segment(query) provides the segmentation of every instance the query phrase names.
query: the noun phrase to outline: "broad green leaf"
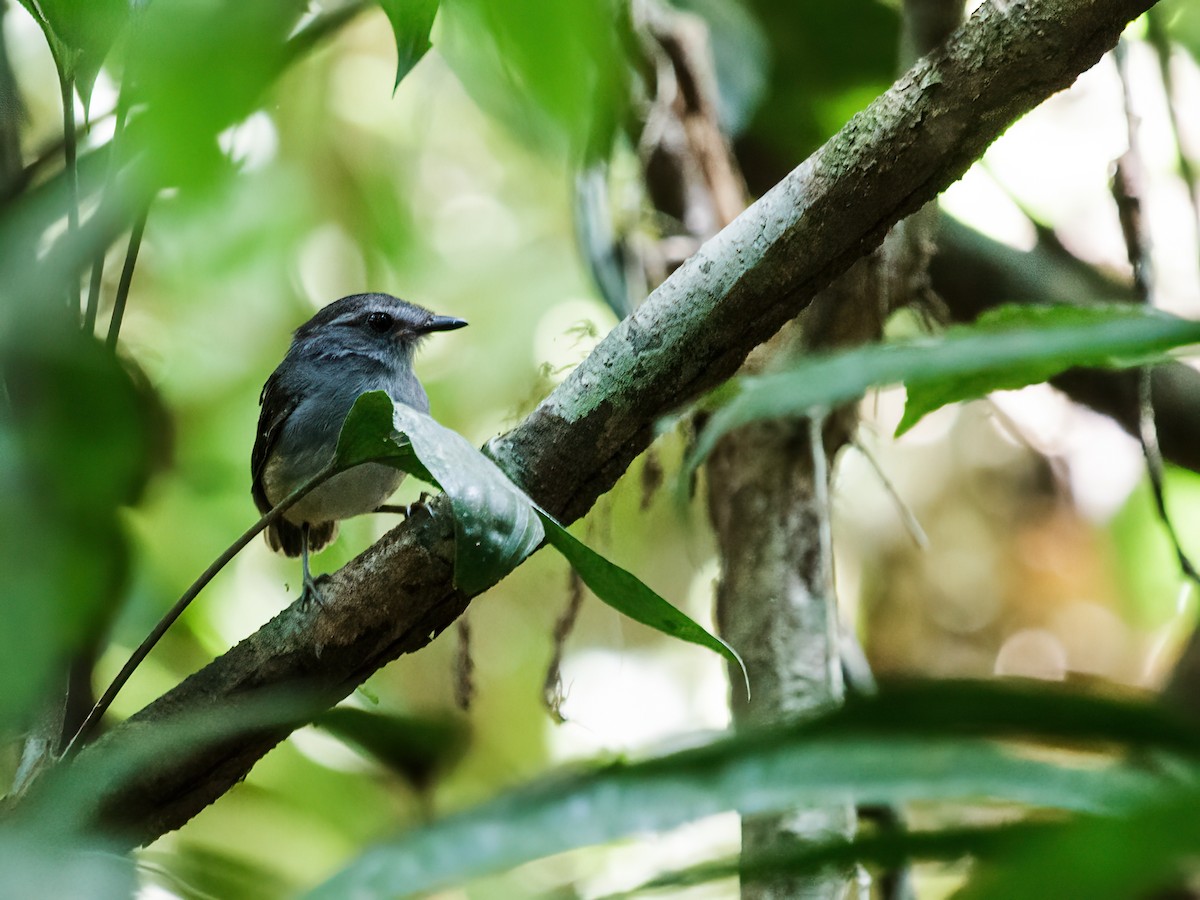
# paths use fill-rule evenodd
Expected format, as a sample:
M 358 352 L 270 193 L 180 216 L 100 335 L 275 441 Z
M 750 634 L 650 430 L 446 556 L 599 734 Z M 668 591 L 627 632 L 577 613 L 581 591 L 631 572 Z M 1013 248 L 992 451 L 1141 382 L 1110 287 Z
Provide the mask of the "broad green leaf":
M 859 833 L 852 839 L 792 847 L 775 854 L 750 858 L 736 857 L 723 859 L 660 875 L 627 892 L 606 896 L 602 900 L 618 900 L 643 896 L 647 891 L 684 888 L 728 878 L 757 879 L 814 874 L 830 867 L 845 867 L 859 863 L 891 868 L 903 866 L 912 861 L 936 861 L 951 862 L 970 855 L 975 861 L 999 858 L 1022 840 L 1060 834 L 1070 826 L 1062 823 L 1018 822 L 984 827 L 946 827 L 920 831 L 886 830 Z
M 978 397 L 990 391 L 1014 388 L 1041 381 L 1074 366 L 1122 368 L 1146 363 L 1148 356 L 1200 341 L 1200 323 L 1135 306 L 1115 304 L 1083 307 L 1016 305 L 998 308 L 971 325 L 952 327 L 940 336 L 886 344 L 875 344 L 844 351 L 806 357 L 784 372 L 740 379 L 734 399 L 715 412 L 699 438 L 686 468 L 689 472 L 707 456 L 721 436 L 753 421 L 802 416 L 855 400 L 872 387 L 904 382 L 909 392 L 909 402 L 897 433 L 907 430 L 926 413 L 946 403 Z
M 905 378 L 908 394 L 904 416 L 896 433 L 907 431 L 927 413 L 953 402 L 979 398 L 993 391 L 1015 389 L 1046 380 L 1067 369 L 1079 366 L 1125 368 L 1157 360 L 1167 350 L 1200 341 L 1200 324 L 1134 305 L 1111 304 L 1099 306 L 1042 305 L 1009 305 L 989 311 L 971 325 L 951 328 L 940 338 L 939 363 L 929 371 L 917 370 Z
M 461 436 L 427 416 L 400 403 L 394 406 L 386 393 L 379 391 L 361 395 L 348 415 L 339 438 L 336 460 L 341 469 L 367 461 L 385 462 L 442 488 L 450 499 L 455 514 L 456 546 L 455 576 L 458 587 L 471 594 L 480 591 L 499 581 L 536 549 L 544 539 L 560 551 L 600 600 L 631 618 L 671 636 L 715 650 L 739 666 L 745 676 L 745 668 L 735 651 L 666 601 L 636 577 L 583 545 L 540 508 L 489 459 Z M 411 443 L 397 443 L 398 434 Z
M 592 592 L 608 605 L 632 619 L 670 636 L 706 647 L 722 655 L 739 668 L 743 676 L 748 697 L 750 690 L 748 676 L 744 663 L 732 647 L 697 624 L 629 572 L 617 566 L 579 541 L 551 517 L 537 509 L 546 533 L 546 540 L 566 558 Z
M 900 5 L 869 0 L 795 0 L 783 4 L 777 0 L 745 0 L 744 7 L 756 19 L 769 44 L 764 55 L 768 69 L 767 90 L 745 135 L 764 148 L 767 163 L 746 167 L 752 193 L 761 193 L 786 174 L 789 160 L 805 159 L 894 80 L 901 28 Z
M 0 829 L 0 896 L 8 898 L 61 898 L 86 897 L 91 900 L 127 900 L 135 895 L 137 886 L 133 860 L 127 855 L 96 841 L 86 842 L 80 839 L 64 840 L 60 837 L 38 833 L 36 828 L 19 829 L 10 826 Z
M 369 461 L 385 463 L 412 474 L 421 480 L 440 488 L 440 484 L 421 464 L 408 441 L 396 434 L 394 423 L 394 403 L 385 391 L 370 391 L 359 396 L 342 426 L 335 455 L 335 463 L 341 470 Z
M 372 849 L 310 895 L 315 898 L 386 897 L 422 892 L 570 849 L 602 843 L 628 834 L 662 830 L 730 809 L 751 814 L 825 803 L 894 804 L 913 800 L 977 802 L 985 797 L 1044 808 L 1096 813 L 1121 811 L 1151 794 L 1162 782 L 1142 767 L 1100 757 L 1014 752 L 985 738 L 993 734 L 1056 742 L 1064 738 L 1098 748 L 1108 741 L 1139 748 L 1188 746 L 1194 755 L 1196 732 L 1153 706 L 1074 696 L 1065 691 L 982 684 L 882 690 L 877 697 L 855 701 L 823 718 L 720 737 L 703 746 L 637 763 L 617 762 L 589 772 L 552 775 L 472 809 L 399 836 Z
M 154 464 L 153 446 L 157 438 L 152 399 L 111 354 L 73 328 L 30 322 L 14 337 L 0 343 L 0 380 L 4 384 L 6 415 L 0 417 L 0 563 L 4 584 L 0 598 L 0 674 L 0 733 L 18 723 L 64 665 L 67 657 L 105 632 L 125 580 L 130 550 L 117 516 L 118 508 L 136 500 Z
M 456 539 L 455 582 L 466 593 L 477 593 L 501 580 L 540 545 L 545 535 L 530 501 L 496 465 L 460 435 L 404 404 L 393 404 L 386 392 L 376 391 L 360 395 L 343 426 L 335 459 L 341 469 L 366 461 L 383 462 L 409 472 L 445 491 L 454 509 Z
M 477 593 L 498 582 L 538 548 L 546 534 L 528 497 L 490 460 L 458 433 L 442 426 L 429 416 L 398 403 L 394 410 L 394 428 L 409 439 L 418 458 L 450 498 L 454 510 L 456 539 L 455 580 L 458 587 L 468 593 Z
M 130 120 L 125 151 L 132 157 L 146 153 L 146 168 L 157 186 L 201 186 L 223 171 L 227 161 L 217 147 L 216 136 L 230 125 L 242 120 L 262 104 L 264 91 L 294 57 L 287 42 L 308 5 L 304 0 L 277 0 L 267 3 L 246 3 L 239 0 L 198 0 L 189 3 L 151 2 L 140 11 L 138 27 L 130 30 L 122 90 L 131 107 L 145 104 L 145 113 Z
M 546 3 L 539 0 L 509 0 L 501 5 L 490 0 L 456 0 L 442 4 L 437 49 L 473 99 L 481 107 L 534 146 L 584 155 L 590 150 L 606 156 L 628 102 L 629 44 L 621 33 L 623 18 L 616 0 L 576 0 Z
M 419 791 L 429 788 L 434 778 L 458 762 L 466 752 L 469 736 L 465 722 L 447 717 L 406 716 L 373 712 L 347 707 L 337 707 L 316 718 L 313 723 L 375 758 L 401 776 Z
M 1089 900 L 1125 900 L 1136 897 L 1167 896 L 1156 892 L 1184 881 L 1200 852 L 1200 817 L 1196 817 L 1200 794 L 1194 782 L 1164 786 L 1148 800 L 1119 816 L 1085 818 L 1053 831 L 1028 837 L 974 877 L 956 896 L 964 900 L 1057 900 L 1063 896 L 1085 897 Z
M 431 48 L 430 35 L 440 0 L 378 0 L 391 25 L 397 49 L 397 67 L 395 88 Z
M 298 873 L 289 867 L 286 873 L 269 860 L 246 855 L 242 844 L 227 851 L 198 842 L 177 841 L 165 848 L 142 848 L 137 855 L 141 886 L 140 897 L 156 896 L 193 900 L 288 900 L 296 896 L 300 888 Z M 160 887 L 162 891 L 153 891 L 152 886 Z
M 130 11 L 130 0 L 21 0 L 22 4 L 37 21 L 45 34 L 61 78 L 65 81 L 73 81 L 87 110 L 90 105 L 91 93 L 102 64 Z
M 1163 26 L 1170 39 L 1187 50 L 1196 61 L 1200 61 L 1200 11 L 1192 0 L 1166 0 L 1156 5 L 1149 15 L 1158 19 L 1158 25 Z

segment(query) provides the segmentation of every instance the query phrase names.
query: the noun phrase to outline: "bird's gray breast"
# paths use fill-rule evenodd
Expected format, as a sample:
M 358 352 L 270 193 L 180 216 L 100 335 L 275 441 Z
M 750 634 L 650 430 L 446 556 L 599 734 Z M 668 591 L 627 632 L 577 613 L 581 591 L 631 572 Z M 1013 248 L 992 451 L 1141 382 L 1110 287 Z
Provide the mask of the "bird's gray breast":
M 263 480 L 267 498 L 273 504 L 280 502 L 287 494 L 320 471 L 333 458 L 342 424 L 358 396 L 368 391 L 385 390 L 392 399 L 427 413 L 429 400 L 406 360 L 386 362 L 354 356 L 331 360 L 303 361 L 294 367 L 287 388 L 302 398 L 284 425 L 264 469 Z M 332 477 L 285 513 L 285 518 L 295 523 L 337 520 L 373 511 L 396 490 L 404 474 L 383 464 L 366 463 Z

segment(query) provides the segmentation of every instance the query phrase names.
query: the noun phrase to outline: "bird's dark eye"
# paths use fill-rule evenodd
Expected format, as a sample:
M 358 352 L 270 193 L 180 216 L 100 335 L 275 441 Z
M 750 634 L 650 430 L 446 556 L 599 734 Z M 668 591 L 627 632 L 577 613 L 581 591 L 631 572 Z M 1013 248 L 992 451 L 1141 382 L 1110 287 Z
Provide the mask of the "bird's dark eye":
M 391 330 L 394 324 L 394 318 L 389 314 L 382 312 L 372 312 L 366 318 L 366 323 L 368 327 L 377 333 L 382 334 L 386 333 Z

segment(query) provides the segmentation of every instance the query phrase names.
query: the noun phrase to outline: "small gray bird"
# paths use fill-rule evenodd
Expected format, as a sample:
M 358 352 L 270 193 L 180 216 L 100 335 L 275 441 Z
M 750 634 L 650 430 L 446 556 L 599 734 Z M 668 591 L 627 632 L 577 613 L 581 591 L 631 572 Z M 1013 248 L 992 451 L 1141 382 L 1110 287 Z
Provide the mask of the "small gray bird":
M 258 509 L 264 514 L 331 462 L 344 419 L 361 393 L 384 389 L 393 400 L 428 413 L 428 397 L 412 370 L 414 353 L 422 338 L 430 333 L 461 328 L 468 323 L 455 317 L 441 316 L 387 294 L 371 293 L 348 296 L 327 305 L 296 331 L 286 357 L 265 383 L 260 398 L 261 411 L 251 460 L 252 494 Z M 366 463 L 334 476 L 301 499 L 266 531 L 267 542 L 274 550 L 302 558 L 305 599 L 321 600 L 310 571 L 308 555 L 328 545 L 336 536 L 339 520 L 375 511 L 396 490 L 405 474 L 384 464 Z

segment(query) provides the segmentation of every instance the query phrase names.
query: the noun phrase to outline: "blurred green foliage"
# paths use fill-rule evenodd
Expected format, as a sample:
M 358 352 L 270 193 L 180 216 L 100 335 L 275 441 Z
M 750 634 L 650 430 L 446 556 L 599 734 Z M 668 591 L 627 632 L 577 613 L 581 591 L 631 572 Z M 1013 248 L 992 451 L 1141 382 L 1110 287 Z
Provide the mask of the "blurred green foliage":
M 17 129 L 25 166 L 0 204 L 0 574 L 0 731 L 8 740 L 0 772 L 16 772 L 22 734 L 61 698 L 68 659 L 100 648 L 94 681 L 102 686 L 180 590 L 253 519 L 248 470 L 259 386 L 287 347 L 288 331 L 339 294 L 384 289 L 473 322 L 455 346 L 430 346 L 417 363 L 438 419 L 478 443 L 513 424 L 612 324 L 574 244 L 570 185 L 579 165 L 606 156 L 642 115 L 644 73 L 631 16 L 616 0 L 548 4 L 459 0 L 358 4 L 24 0 L 4 17 L 6 48 L 26 110 L 0 109 L 0 131 Z M 343 706 L 272 751 L 241 785 L 180 830 L 128 859 L 91 838 L 0 830 L 0 894 L 66 896 L 80 883 L 95 897 L 130 896 L 134 877 L 182 897 L 289 897 L 335 874 L 384 896 L 412 888 L 411 870 L 444 885 L 573 846 L 583 850 L 464 886 L 467 896 L 527 896 L 617 870 L 631 850 L 585 846 L 731 809 L 765 809 L 833 790 L 871 800 L 943 799 L 941 829 L 897 833 L 875 859 L 921 857 L 921 837 L 986 857 L 976 889 L 984 896 L 1031 896 L 1064 869 L 1093 875 L 1089 897 L 1161 884 L 1198 844 L 1189 824 L 1195 738 L 1147 703 L 972 686 L 885 698 L 829 720 L 741 739 L 698 738 L 698 749 L 545 777 L 551 762 L 614 753 L 725 722 L 721 662 L 671 645 L 598 604 L 586 604 L 567 652 L 567 725 L 553 728 L 538 696 L 567 582 L 565 565 L 543 553 L 471 607 L 478 698 L 467 729 L 447 720 L 457 648 L 445 637 L 372 677 L 366 690 L 377 710 Z M 710 26 L 723 129 L 735 139 L 751 189 L 764 189 L 828 137 L 892 79 L 901 23 L 895 3 L 680 0 Z M 656 467 L 678 465 L 682 442 L 671 436 L 600 503 L 585 539 L 630 566 L 653 596 L 679 598 L 690 621 L 706 622 L 713 571 L 711 540 L 653 492 Z M 296 570 L 256 543 L 214 585 L 137 674 L 114 711 L 127 717 L 253 630 L 288 602 Z M 1117 591 L 1126 644 L 1146 643 L 1147 668 L 1172 627 L 1180 581 L 1143 491 L 1135 491 L 1109 523 L 1074 522 L 1112 550 L 1093 565 Z M 150 218 L 115 356 L 77 328 L 80 310 L 66 305 L 102 257 L 100 324 L 112 313 L 129 224 L 147 207 Z M 945 481 L 955 505 L 935 511 L 961 530 L 994 512 L 950 482 L 949 456 L 970 450 L 914 433 L 925 481 Z M 94 124 L 79 140 L 80 226 L 69 227 L 58 76 L 74 88 Z M 1055 562 L 1054 531 L 1034 532 L 1009 572 L 1027 567 L 1068 593 L 1089 581 Z M 364 516 L 316 563 L 322 571 L 342 566 L 392 523 Z M 973 806 L 981 793 L 1056 809 L 1044 829 L 1004 830 L 1015 809 Z M 1195 475 L 1171 480 L 1168 499 L 1186 540 L 1197 540 Z M 1162 5 L 1172 36 L 1195 54 L 1195 4 Z M 915 647 L 932 672 L 952 667 L 964 635 Z M 1005 438 L 982 450 L 984 478 L 1000 482 Z M 60 805 L 91 795 L 87 782 L 61 786 Z M 736 828 L 717 823 L 724 857 Z M 1002 741 L 1037 738 L 1036 755 Z M 863 485 L 847 485 L 847 503 L 863 501 Z M 1020 611 L 997 617 L 1019 633 Z M 425 829 L 397 832 L 457 809 Z M 909 630 L 882 639 L 915 642 Z M 1019 590 L 1040 598 L 1032 577 Z

